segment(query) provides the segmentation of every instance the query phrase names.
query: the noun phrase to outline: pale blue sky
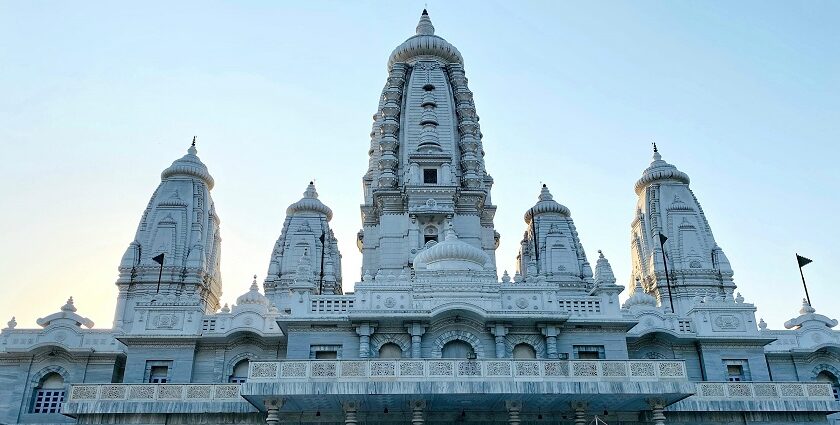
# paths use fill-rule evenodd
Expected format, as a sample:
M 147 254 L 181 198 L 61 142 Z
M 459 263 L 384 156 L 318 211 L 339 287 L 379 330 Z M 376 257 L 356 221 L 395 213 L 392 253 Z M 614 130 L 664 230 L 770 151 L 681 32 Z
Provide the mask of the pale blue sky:
M 13 315 L 27 328 L 74 296 L 80 312 L 107 328 L 113 319 L 116 267 L 163 169 L 182 154 L 197 134 L 199 154 L 217 181 L 213 194 L 222 222 L 224 301 L 231 302 L 246 289 L 254 272 L 264 279 L 271 248 L 279 234 L 287 205 L 299 199 L 308 181 L 315 177 L 322 200 L 336 212 L 332 222 L 344 257 L 344 278 L 347 291 L 359 275 L 360 256 L 353 241 L 360 226 L 361 178 L 366 169 L 371 118 L 386 77 L 385 63 L 392 49 L 413 33 L 424 1 L 318 2 L 80 2 L 2 1 L 0 11 L 0 324 Z M 499 269 L 511 269 L 523 230 L 522 213 L 535 202 L 541 181 L 548 184 L 557 200 L 570 208 L 591 262 L 602 248 L 623 285 L 630 273 L 629 226 L 635 207 L 634 183 L 650 160 L 650 141 L 657 141 L 664 158 L 688 174 L 718 241 L 732 262 L 740 292 L 774 328 L 795 315 L 803 295 L 793 252 L 815 259 L 805 270 L 816 310 L 838 319 L 840 237 L 837 157 L 840 153 L 840 3 L 827 1 L 667 2 L 427 2 L 437 32 L 461 50 L 484 132 L 487 168 L 495 179 L 496 226 L 503 239 L 497 254 Z

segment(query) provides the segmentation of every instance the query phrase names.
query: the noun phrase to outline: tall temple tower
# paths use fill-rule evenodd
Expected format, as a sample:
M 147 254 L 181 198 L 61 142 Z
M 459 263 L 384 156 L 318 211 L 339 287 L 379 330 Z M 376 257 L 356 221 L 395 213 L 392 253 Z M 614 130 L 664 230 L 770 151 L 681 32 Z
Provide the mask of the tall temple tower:
M 654 144 L 653 160 L 635 185 L 635 191 L 638 196 L 636 214 L 631 226 L 632 279 L 640 279 L 646 292 L 656 296 L 661 305 L 669 309 L 672 299 L 676 313 L 686 313 L 695 303 L 695 298 L 704 296 L 732 298 L 735 287 L 733 280 L 733 271 L 726 256 L 717 244 L 698 200 L 690 188 L 688 175 L 663 160 Z M 666 260 L 669 275 L 666 280 Z
M 149 305 L 161 297 L 176 298 L 196 309 L 198 314 L 218 311 L 222 288 L 220 269 L 220 246 L 219 221 L 210 192 L 214 185 L 214 179 L 197 155 L 194 141 L 186 155 L 175 161 L 161 173 L 161 182 L 153 194 L 141 218 L 134 239 L 124 253 L 119 268 L 120 275 L 116 283 L 119 289 L 115 319 L 115 328 L 121 328 L 134 322 L 135 307 Z M 159 264 L 153 259 L 163 254 L 163 265 Z
M 416 33 L 393 51 L 388 62 L 388 79 L 382 92 L 371 135 L 369 168 L 363 179 L 364 203 L 361 207 L 363 227 L 358 236 L 358 246 L 363 255 L 362 274 L 397 274 L 410 268 L 416 254 L 428 244 L 442 241 L 444 233 L 451 227 L 460 240 L 484 251 L 495 265 L 495 252 L 499 237 L 494 228 L 493 221 L 496 208 L 491 202 L 490 192 L 493 180 L 485 169 L 481 134 L 472 94 L 468 87 L 461 53 L 452 45 L 437 35 L 425 9 L 416 28 Z

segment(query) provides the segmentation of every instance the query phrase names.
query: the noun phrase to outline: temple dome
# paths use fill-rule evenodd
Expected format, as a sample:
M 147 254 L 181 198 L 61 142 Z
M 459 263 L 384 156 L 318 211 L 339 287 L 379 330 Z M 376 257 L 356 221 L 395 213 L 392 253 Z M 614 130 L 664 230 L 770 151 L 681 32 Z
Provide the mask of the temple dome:
M 636 282 L 633 294 L 627 299 L 622 307 L 628 309 L 637 306 L 649 308 L 656 307 L 657 302 L 655 297 L 645 292 L 642 286 L 641 281 L 637 279 Z
M 256 279 L 258 277 L 254 274 L 254 280 L 253 280 L 248 292 L 238 297 L 237 300 L 236 305 L 240 307 L 244 305 L 258 305 L 269 306 L 269 299 L 259 292 L 259 291 Z
M 484 251 L 469 244 L 459 240 L 454 230 L 451 228 L 447 229 L 444 241 L 435 244 L 418 253 L 414 260 L 415 267 L 423 268 L 424 267 L 431 270 L 485 270 L 491 262 L 489 257 Z
M 689 185 L 690 180 L 687 174 L 678 170 L 675 166 L 663 161 L 654 143 L 654 149 L 653 160 L 648 168 L 645 169 L 640 179 L 635 183 L 635 193 L 640 194 L 643 189 L 650 184 L 657 181 L 668 180 L 675 180 Z
M 388 65 L 389 70 L 395 63 L 402 62 L 408 62 L 413 58 L 420 56 L 431 56 L 436 57 L 442 60 L 446 63 L 456 63 L 463 64 L 463 59 L 458 49 L 441 37 L 434 35 L 435 28 L 432 24 L 427 11 L 424 9 L 416 29 L 416 34 L 394 49 L 389 58 Z
M 161 174 L 161 179 L 165 180 L 170 177 L 182 176 L 189 177 L 195 177 L 204 181 L 208 188 L 212 190 L 214 186 L 214 179 L 210 174 L 207 167 L 202 162 L 197 155 L 197 151 L 195 147 L 195 142 L 194 140 L 186 155 L 179 159 L 173 162 L 171 166 L 165 169 Z
M 532 218 L 535 216 L 546 213 L 555 213 L 565 217 L 570 217 L 570 210 L 566 207 L 553 200 L 553 197 L 545 184 L 543 184 L 539 197 L 539 201 L 525 213 L 524 217 L 525 223 L 530 223 Z
M 333 213 L 331 209 L 321 202 L 318 198 L 318 194 L 314 186 L 314 182 L 310 182 L 306 190 L 302 199 L 290 205 L 287 209 L 287 215 L 292 215 L 298 212 L 314 212 L 324 214 L 329 222 L 333 218 Z

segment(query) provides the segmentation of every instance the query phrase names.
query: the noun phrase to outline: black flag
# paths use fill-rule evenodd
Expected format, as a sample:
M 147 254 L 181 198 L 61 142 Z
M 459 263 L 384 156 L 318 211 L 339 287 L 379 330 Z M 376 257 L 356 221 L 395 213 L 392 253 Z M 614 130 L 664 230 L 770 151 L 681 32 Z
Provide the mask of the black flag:
M 152 258 L 152 260 L 162 266 L 164 262 L 164 258 L 165 254 L 163 253 L 160 254 Z
M 796 254 L 797 261 L 800 268 L 808 264 L 813 262 L 812 260 L 802 256 Z
M 659 234 L 660 244 L 663 245 L 668 239 L 664 234 L 660 233 Z

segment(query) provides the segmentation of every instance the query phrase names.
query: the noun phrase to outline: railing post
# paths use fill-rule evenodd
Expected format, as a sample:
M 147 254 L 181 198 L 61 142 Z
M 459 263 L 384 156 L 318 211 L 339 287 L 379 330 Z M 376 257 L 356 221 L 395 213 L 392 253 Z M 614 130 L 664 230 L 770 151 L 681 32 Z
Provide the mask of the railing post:
M 426 400 L 415 400 L 410 402 L 412 413 L 411 421 L 411 425 L 425 425 L 424 411 L 426 407 Z
M 265 404 L 267 412 L 266 423 L 268 425 L 279 425 L 280 420 L 279 415 L 279 409 L 283 407 L 284 401 L 283 399 L 268 399 L 270 400 L 265 400 Z
M 344 401 L 343 404 L 343 409 L 345 416 L 345 425 L 358 425 L 357 415 L 358 407 L 358 402 L 354 401 Z
M 647 403 L 651 406 L 652 412 L 652 419 L 655 425 L 665 425 L 665 418 L 664 412 L 665 404 L 664 400 L 660 399 L 649 399 Z
M 575 425 L 586 425 L 586 410 L 588 406 L 587 402 L 572 402 L 571 406 L 574 412 L 574 421 Z
M 507 400 L 505 403 L 508 414 L 508 425 L 521 425 L 521 418 L 520 416 L 522 405 L 521 401 L 515 400 Z

